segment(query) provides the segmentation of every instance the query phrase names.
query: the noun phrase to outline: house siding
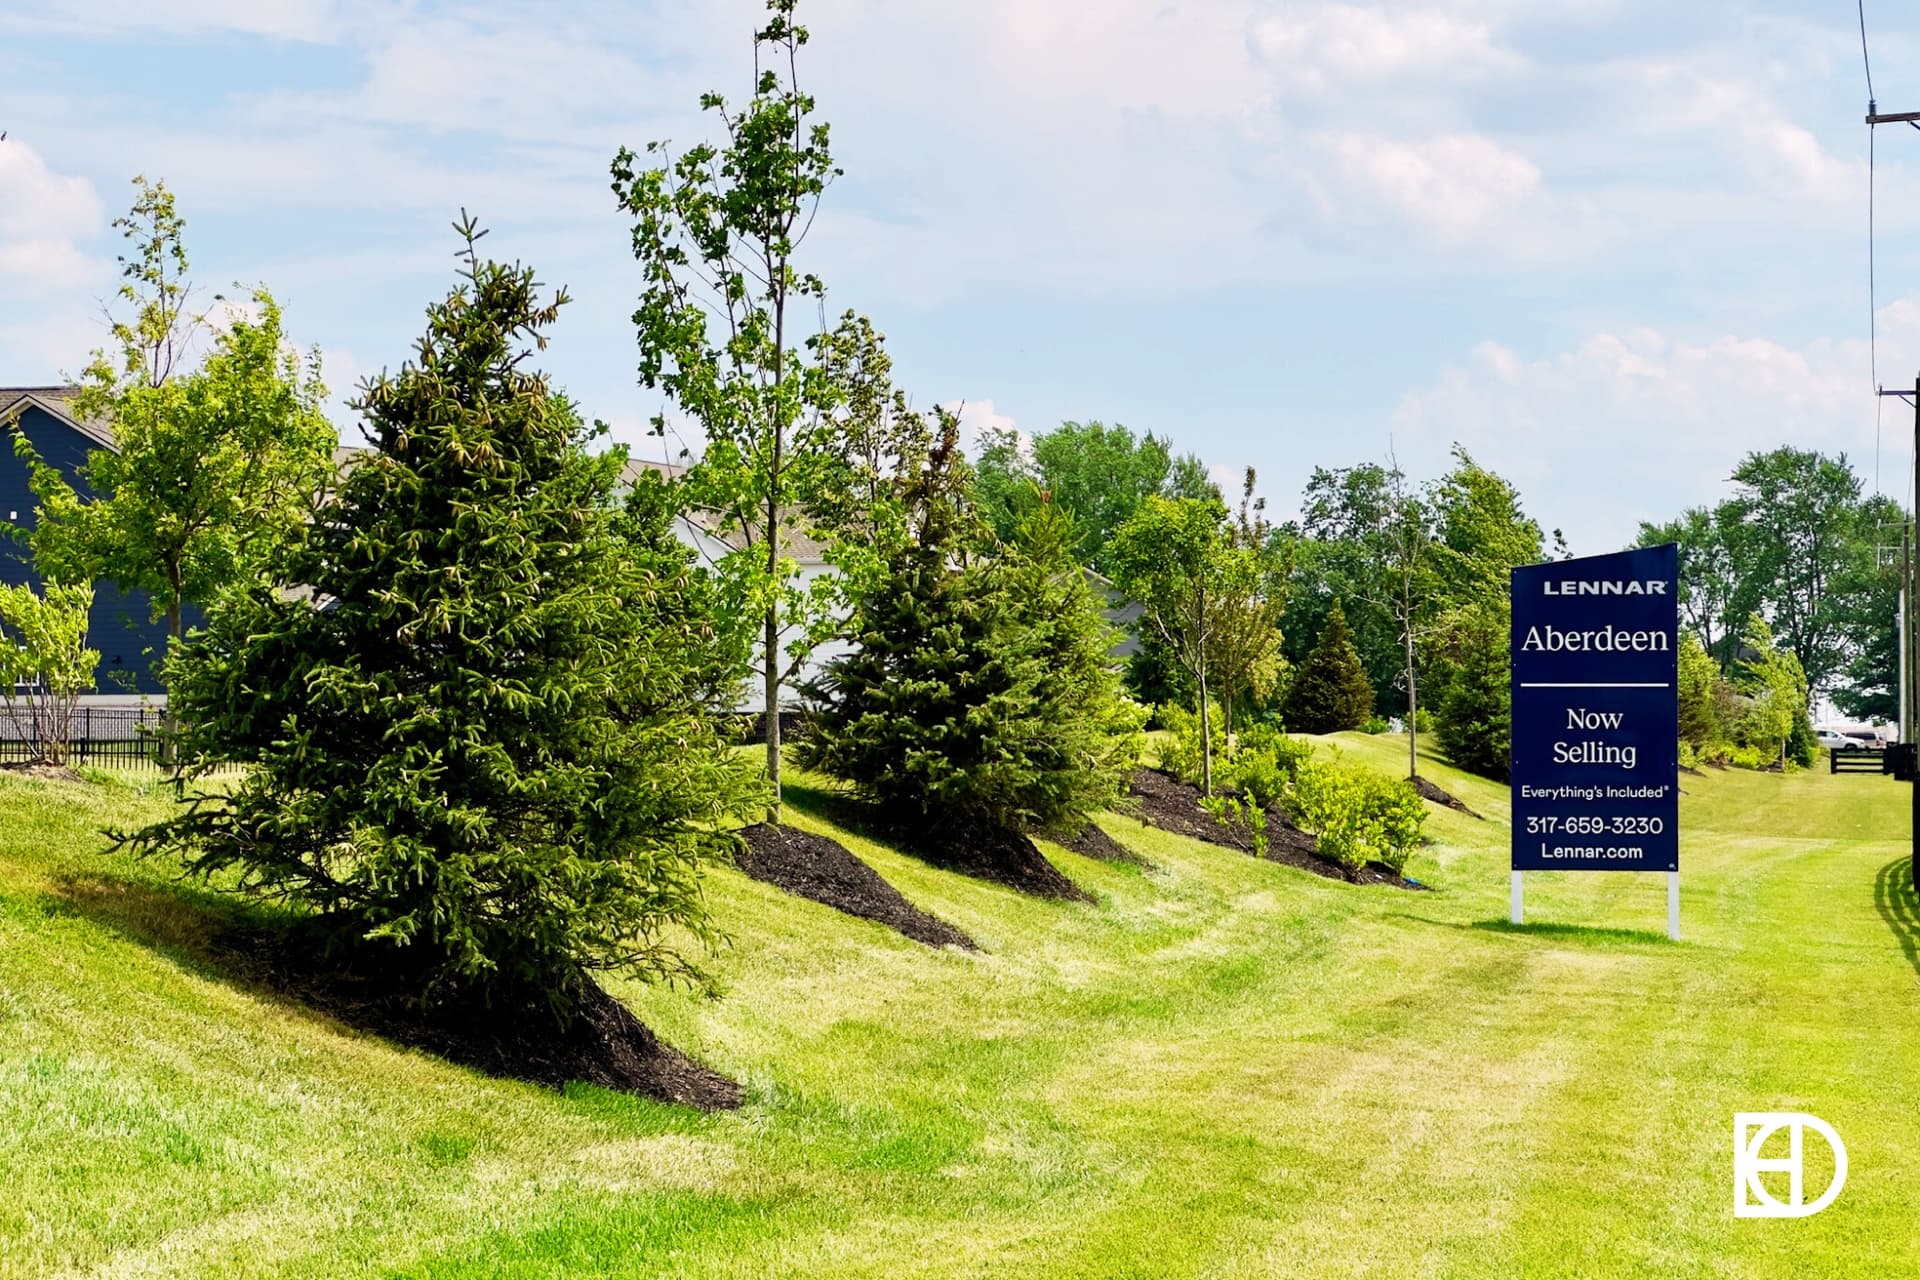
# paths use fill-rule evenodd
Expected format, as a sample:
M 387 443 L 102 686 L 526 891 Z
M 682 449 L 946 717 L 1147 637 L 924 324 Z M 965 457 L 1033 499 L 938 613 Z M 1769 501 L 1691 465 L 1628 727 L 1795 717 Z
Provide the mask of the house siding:
M 88 644 L 102 654 L 96 670 L 96 691 L 107 694 L 161 692 L 151 666 L 165 648 L 166 622 L 153 620 L 151 597 L 144 591 L 122 592 L 111 581 L 95 584 L 95 599 L 89 620 Z M 45 463 L 55 467 L 82 496 L 92 495 L 79 471 L 91 450 L 101 446 L 64 421 L 34 404 L 27 404 L 16 425 Z M 8 447 L 0 457 L 0 514 L 21 533 L 35 526 L 36 500 L 30 488 L 28 466 Z M 0 583 L 42 585 L 21 536 L 0 540 Z M 198 620 L 197 611 L 188 611 L 188 624 Z

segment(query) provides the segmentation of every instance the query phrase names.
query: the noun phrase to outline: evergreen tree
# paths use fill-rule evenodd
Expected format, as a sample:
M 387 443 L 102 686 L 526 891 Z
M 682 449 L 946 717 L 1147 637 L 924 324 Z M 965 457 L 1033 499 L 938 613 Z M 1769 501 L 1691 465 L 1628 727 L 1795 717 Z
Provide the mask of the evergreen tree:
M 1031 804 L 1035 827 L 1073 835 L 1082 827 L 1089 814 L 1115 801 L 1139 755 L 1138 726 L 1122 711 L 1119 681 L 1110 656 L 1116 633 L 1107 622 L 1076 552 L 1076 521 L 1047 494 L 1037 492 L 1016 525 L 1007 563 L 1017 624 L 1024 634 L 1013 637 L 1038 663 L 1035 718 L 1048 732 L 1035 746 L 1035 798 Z
M 622 457 L 587 453 L 588 431 L 525 363 L 528 343 L 541 345 L 566 295 L 542 303 L 531 270 L 480 260 L 469 220 L 462 283 L 431 309 L 414 361 L 368 385 L 356 404 L 378 449 L 356 465 L 267 579 L 227 597 L 169 674 L 184 726 L 178 738 L 190 778 L 226 761 L 250 766 L 231 794 L 199 794 L 192 808 L 131 837 L 137 849 L 179 853 L 191 870 L 310 908 L 341 934 L 391 948 L 402 971 L 422 973 L 426 996 L 494 995 L 567 1013 L 600 967 L 631 966 L 649 977 L 696 977 L 672 934 L 709 940 L 699 869 L 726 848 L 717 823 L 756 798 L 752 782 L 707 722 L 699 687 L 710 667 L 700 620 L 678 612 L 687 589 L 684 558 L 640 555 L 616 529 L 611 497 Z
M 1318 641 L 1294 677 L 1283 713 L 1286 726 L 1293 732 L 1319 734 L 1358 729 L 1372 712 L 1374 692 L 1351 639 L 1341 605 L 1334 603 Z
M 1436 735 L 1443 753 L 1455 767 L 1498 781 L 1508 780 L 1511 757 L 1511 673 L 1509 604 L 1504 600 L 1485 599 L 1458 610 L 1448 619 L 1440 638 L 1435 686 Z
M 1112 677 L 1104 670 L 1104 632 L 1071 555 L 1070 526 L 1043 514 L 1028 522 L 1021 548 L 1004 561 L 986 555 L 990 537 L 973 504 L 955 419 L 942 412 L 939 436 L 920 471 L 902 482 L 907 534 L 883 556 L 878 572 L 856 597 L 853 625 L 857 648 L 834 661 L 809 691 L 816 707 L 810 734 L 801 745 L 801 761 L 848 782 L 890 822 L 937 846 L 956 849 L 978 834 L 1071 828 L 1117 791 L 1116 764 L 1101 731 L 1101 709 L 1113 703 Z
M 1677 660 L 1677 697 L 1679 738 L 1697 751 L 1707 750 L 1725 738 L 1726 728 L 1720 719 L 1716 687 L 1722 680 L 1718 666 L 1699 638 L 1691 631 L 1682 633 Z

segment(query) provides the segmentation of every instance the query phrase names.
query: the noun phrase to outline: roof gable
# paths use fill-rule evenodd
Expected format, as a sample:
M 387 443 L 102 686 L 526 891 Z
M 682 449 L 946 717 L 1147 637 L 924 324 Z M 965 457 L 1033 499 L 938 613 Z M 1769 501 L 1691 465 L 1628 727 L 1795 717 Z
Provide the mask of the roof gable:
M 72 386 L 0 388 L 0 424 L 11 422 L 29 408 L 36 408 L 103 448 L 117 451 L 117 440 L 108 421 L 101 419 L 83 419 L 74 410 L 72 403 L 80 388 Z

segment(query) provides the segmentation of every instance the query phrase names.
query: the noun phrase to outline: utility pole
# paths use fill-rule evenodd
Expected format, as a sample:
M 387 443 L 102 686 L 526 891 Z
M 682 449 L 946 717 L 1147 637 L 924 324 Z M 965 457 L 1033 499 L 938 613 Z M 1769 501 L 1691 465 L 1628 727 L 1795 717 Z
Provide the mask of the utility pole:
M 1914 489 L 1908 522 L 1912 537 L 1903 538 L 1904 554 L 1901 649 L 1908 686 L 1902 698 L 1901 755 L 1898 761 L 1912 790 L 1911 809 L 1912 814 L 1910 887 L 1920 894 L 1920 635 L 1915 623 L 1920 613 L 1920 527 L 1920 377 L 1916 378 L 1913 396 L 1915 415 Z M 1871 300 L 1872 208 L 1872 130 L 1882 124 L 1907 124 L 1920 131 L 1920 111 L 1881 113 L 1874 99 L 1870 66 L 1868 62 L 1864 9 L 1860 13 L 1862 51 L 1869 98 L 1865 122 L 1870 129 L 1869 168 L 1869 285 Z M 1876 388 L 1877 395 L 1905 395 Z M 1869 321 L 1877 326 L 1877 315 Z
M 1902 677 L 1898 770 L 1896 776 L 1907 780 L 1911 788 L 1910 881 L 1920 893 L 1920 626 L 1920 555 L 1914 541 L 1920 536 L 1915 516 L 1920 516 L 1920 377 L 1916 377 L 1914 391 L 1877 389 L 1878 396 L 1911 399 L 1914 409 L 1914 458 L 1912 503 L 1903 532 L 1901 613 L 1899 635 Z M 1920 112 L 1888 116 L 1868 115 L 1868 124 L 1897 121 L 1920 122 Z

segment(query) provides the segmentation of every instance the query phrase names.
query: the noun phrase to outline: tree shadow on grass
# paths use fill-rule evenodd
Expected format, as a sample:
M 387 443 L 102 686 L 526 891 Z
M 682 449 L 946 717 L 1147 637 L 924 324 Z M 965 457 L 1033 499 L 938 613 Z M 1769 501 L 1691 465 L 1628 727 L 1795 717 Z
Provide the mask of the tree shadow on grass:
M 1665 947 L 1681 945 L 1660 931 L 1540 922 L 1516 924 L 1505 918 L 1488 919 L 1462 923 L 1403 912 L 1391 913 L 1397 918 L 1462 931 L 1472 931 L 1601 944 L 1647 944 Z
M 1479 931 L 1602 943 L 1656 944 L 1661 946 L 1678 945 L 1662 931 L 1564 924 L 1547 922 L 1515 924 L 1510 920 L 1497 918 L 1472 922 L 1468 927 Z
M 886 833 L 881 829 L 875 814 L 848 791 L 829 783 L 787 780 L 782 782 L 782 799 L 784 803 L 808 815 L 870 840 L 884 841 Z
M 423 998 L 433 979 L 431 954 L 367 941 L 341 919 L 320 917 L 183 883 L 168 886 L 96 877 L 75 877 L 60 882 L 42 901 L 48 914 L 78 916 L 165 957 L 193 976 L 228 986 L 289 1012 L 367 1034 L 499 1077 L 560 1089 L 578 1082 L 708 1111 L 740 1106 L 741 1087 L 661 1041 L 620 1002 L 589 978 L 564 1025 L 557 1022 L 539 993 L 440 988 L 430 1001 Z
M 186 881 L 168 885 L 83 875 L 63 877 L 41 901 L 48 914 L 80 916 L 126 940 L 157 952 L 198 976 L 265 991 L 257 975 L 246 973 L 243 956 L 233 947 L 233 938 L 291 929 L 296 917 L 285 911 Z
M 1875 878 L 1874 897 L 1876 908 L 1900 945 L 1908 964 L 1920 975 L 1920 901 L 1916 898 L 1911 858 L 1903 855 L 1881 868 Z

